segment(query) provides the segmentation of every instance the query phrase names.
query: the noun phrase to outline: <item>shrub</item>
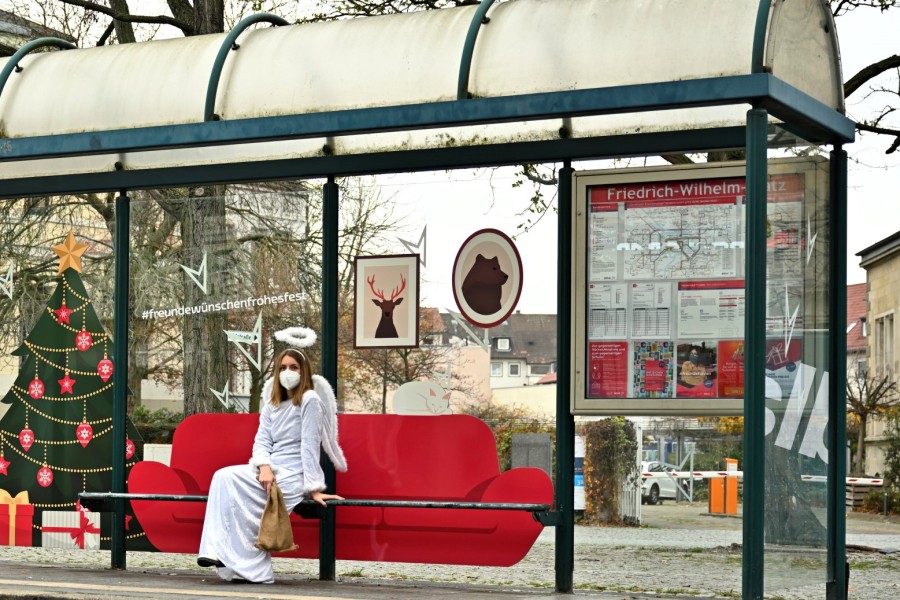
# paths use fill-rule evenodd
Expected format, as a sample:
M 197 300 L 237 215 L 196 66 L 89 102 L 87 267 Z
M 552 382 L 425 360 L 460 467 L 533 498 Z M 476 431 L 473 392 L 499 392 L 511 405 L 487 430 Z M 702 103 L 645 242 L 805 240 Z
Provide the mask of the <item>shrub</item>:
M 633 424 L 620 416 L 591 422 L 580 428 L 585 440 L 585 519 L 586 523 L 605 523 L 622 524 L 619 513 L 619 497 L 623 480 L 637 468 L 636 464 L 637 442 Z
M 518 433 L 545 433 L 550 435 L 551 445 L 555 446 L 555 423 L 546 421 L 533 416 L 521 407 L 511 407 L 487 403 L 472 403 L 462 407 L 460 412 L 482 419 L 494 433 L 501 472 L 509 469 L 511 465 L 512 445 L 512 435 Z M 551 467 L 551 477 L 555 479 L 555 452 Z
M 133 409 L 132 421 L 142 438 L 144 443 L 171 443 L 174 430 L 183 419 L 183 414 L 161 409 L 152 412 L 143 406 L 138 406 Z

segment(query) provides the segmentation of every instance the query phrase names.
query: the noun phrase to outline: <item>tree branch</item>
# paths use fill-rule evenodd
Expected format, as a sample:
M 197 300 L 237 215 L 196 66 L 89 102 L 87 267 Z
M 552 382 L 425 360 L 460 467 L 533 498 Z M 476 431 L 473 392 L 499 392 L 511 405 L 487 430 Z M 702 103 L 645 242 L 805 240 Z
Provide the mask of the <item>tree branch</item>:
M 885 154 L 890 154 L 896 151 L 900 148 L 900 130 L 884 128 L 870 125 L 866 123 L 857 123 L 856 128 L 862 131 L 867 131 L 878 134 L 889 135 L 896 136 L 895 140 L 885 152 Z
M 173 26 L 179 29 L 186 35 L 192 35 L 194 30 L 193 25 L 165 15 L 149 16 L 124 14 L 118 13 L 109 7 L 93 2 L 85 0 L 61 0 L 63 3 L 82 8 L 109 16 L 118 21 L 124 22 L 157 24 Z
M 844 94 L 847 98 L 853 93 L 859 89 L 862 85 L 886 71 L 895 68 L 900 68 L 900 55 L 894 55 L 867 66 L 861 70 L 847 81 L 844 85 Z

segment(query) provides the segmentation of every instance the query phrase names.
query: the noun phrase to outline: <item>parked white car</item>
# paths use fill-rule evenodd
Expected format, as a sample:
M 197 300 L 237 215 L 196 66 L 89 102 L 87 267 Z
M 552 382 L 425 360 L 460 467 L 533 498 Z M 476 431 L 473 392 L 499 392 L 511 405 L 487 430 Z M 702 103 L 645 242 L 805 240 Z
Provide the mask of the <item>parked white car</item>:
M 677 493 L 676 486 L 681 486 L 683 490 L 689 485 L 687 480 L 679 480 L 669 477 L 642 477 L 642 503 L 653 505 L 660 503 L 664 499 L 677 499 Z M 674 465 L 653 461 L 641 462 L 641 473 L 656 473 L 678 471 L 678 467 Z

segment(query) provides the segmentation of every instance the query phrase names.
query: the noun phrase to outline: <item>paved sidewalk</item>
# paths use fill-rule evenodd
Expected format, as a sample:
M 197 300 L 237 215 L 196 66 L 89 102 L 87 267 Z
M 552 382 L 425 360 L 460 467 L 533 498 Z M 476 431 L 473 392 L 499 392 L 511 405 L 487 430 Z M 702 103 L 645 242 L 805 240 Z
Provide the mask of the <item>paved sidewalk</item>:
M 0 598 L 56 598 L 101 600 L 133 597 L 169 599 L 212 598 L 332 599 L 411 599 L 434 600 L 446 598 L 517 600 L 555 597 L 554 530 L 548 527 L 522 562 L 508 568 L 337 561 L 337 582 L 319 582 L 317 560 L 275 559 L 276 585 L 231 584 L 219 581 L 211 569 L 197 567 L 193 555 L 129 552 L 127 572 L 109 570 L 109 552 L 78 552 L 53 549 L 0 547 Z M 668 503 L 644 509 L 644 528 L 575 527 L 575 596 L 605 599 L 680 598 L 739 598 L 741 589 L 741 518 L 705 516 L 703 506 Z M 900 520 L 852 513 L 848 517 L 848 537 L 851 598 L 900 597 L 900 529 Z M 767 572 L 767 588 L 775 597 L 793 600 L 818 600 L 824 597 L 824 552 L 791 553 L 787 550 L 771 554 Z

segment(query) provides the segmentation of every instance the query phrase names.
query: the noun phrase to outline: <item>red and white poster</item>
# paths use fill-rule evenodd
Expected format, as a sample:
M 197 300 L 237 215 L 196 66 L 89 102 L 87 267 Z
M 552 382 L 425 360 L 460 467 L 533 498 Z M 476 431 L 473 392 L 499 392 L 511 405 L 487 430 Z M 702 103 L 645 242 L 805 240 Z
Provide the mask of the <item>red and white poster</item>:
M 719 396 L 725 398 L 742 398 L 744 394 L 744 342 L 740 340 L 719 341 L 718 358 L 718 376 Z
M 628 396 L 628 342 L 589 342 L 588 367 L 588 396 L 598 398 L 623 398 Z

